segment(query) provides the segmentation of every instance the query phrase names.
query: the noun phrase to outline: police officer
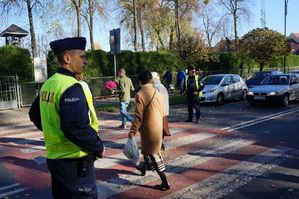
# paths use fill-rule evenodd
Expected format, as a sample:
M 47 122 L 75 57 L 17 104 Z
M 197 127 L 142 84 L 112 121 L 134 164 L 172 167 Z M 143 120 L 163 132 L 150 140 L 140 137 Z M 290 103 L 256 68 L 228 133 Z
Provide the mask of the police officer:
M 196 123 L 200 123 L 199 122 L 201 118 L 200 105 L 200 98 L 202 95 L 202 90 L 204 87 L 203 83 L 201 82 L 199 77 L 196 73 L 195 67 L 192 66 L 188 68 L 188 76 L 186 76 L 184 84 L 184 89 L 186 93 L 187 97 L 188 109 L 188 119 L 184 122 L 192 122 L 193 120 L 193 107 L 195 108 L 196 112 Z
M 40 91 L 39 95 L 33 103 L 29 112 L 30 118 L 37 128 L 43 131 L 46 149 L 47 165 L 51 175 L 53 196 L 60 199 L 65 198 L 98 198 L 94 165 L 94 162 L 97 157 L 102 157 L 104 151 L 104 147 L 102 141 L 97 134 L 98 130 L 98 123 L 91 97 L 74 76 L 82 73 L 86 62 L 84 50 L 87 40 L 83 37 L 77 37 L 75 38 L 67 38 L 51 42 L 50 47 L 56 55 L 60 66 L 57 72 L 44 83 Z

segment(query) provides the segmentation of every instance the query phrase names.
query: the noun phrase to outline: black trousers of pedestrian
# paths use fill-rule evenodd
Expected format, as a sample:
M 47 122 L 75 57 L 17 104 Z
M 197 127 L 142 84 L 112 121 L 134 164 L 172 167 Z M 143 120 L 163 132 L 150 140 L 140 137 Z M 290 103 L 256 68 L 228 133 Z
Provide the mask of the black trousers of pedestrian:
M 49 170 L 51 174 L 52 186 L 52 194 L 55 199 L 97 199 L 98 197 L 96 185 L 96 181 L 94 165 L 94 158 L 90 155 L 81 158 L 77 158 L 55 159 L 47 159 L 47 165 Z
M 193 108 L 195 108 L 196 112 L 196 118 L 197 120 L 200 119 L 201 114 L 200 109 L 200 100 L 199 96 L 187 96 L 188 112 L 188 120 L 192 120 L 193 118 Z

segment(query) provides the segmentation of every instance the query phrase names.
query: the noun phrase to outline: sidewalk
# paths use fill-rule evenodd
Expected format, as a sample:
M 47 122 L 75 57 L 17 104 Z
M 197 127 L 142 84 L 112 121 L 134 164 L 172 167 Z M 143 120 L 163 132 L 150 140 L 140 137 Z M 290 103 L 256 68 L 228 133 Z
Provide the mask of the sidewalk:
M 20 123 L 28 121 L 30 121 L 28 113 L 29 111 L 29 107 L 25 107 L 27 108 L 16 109 L 2 110 L 0 112 L 0 126 L 4 126 L 9 125 Z
M 30 108 L 31 107 L 28 107 L 24 108 L 18 109 L 0 110 L 0 126 L 6 126 L 15 124 L 19 124 L 24 122 L 28 122 L 30 121 L 28 113 Z M 171 105 L 169 121 L 172 122 L 183 122 L 187 114 L 186 112 L 186 108 L 184 106 L 180 105 Z M 97 114 L 98 118 L 100 121 L 107 120 L 114 120 L 121 121 L 121 116 L 119 112 L 117 110 L 116 112 L 98 111 Z M 109 99 L 99 100 L 95 100 L 94 104 L 96 105 L 94 106 L 109 105 L 118 105 L 119 101 L 113 98 Z M 132 110 L 129 112 L 132 116 L 134 114 Z

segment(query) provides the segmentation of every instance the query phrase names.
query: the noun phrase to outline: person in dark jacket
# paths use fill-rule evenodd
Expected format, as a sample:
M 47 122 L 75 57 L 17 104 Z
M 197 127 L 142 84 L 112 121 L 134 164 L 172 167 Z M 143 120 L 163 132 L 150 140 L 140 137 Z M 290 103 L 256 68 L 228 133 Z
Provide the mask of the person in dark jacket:
M 166 82 L 166 86 L 167 90 L 171 90 L 173 89 L 172 80 L 172 71 L 171 69 L 167 69 L 167 70 L 163 76 L 163 80 L 167 81 Z
M 184 122 L 192 122 L 193 120 L 193 108 L 195 108 L 196 112 L 196 123 L 199 123 L 201 119 L 200 104 L 200 98 L 202 95 L 202 91 L 204 87 L 204 86 L 198 75 L 196 75 L 196 71 L 195 67 L 189 67 L 188 70 L 188 77 L 187 75 L 184 81 L 184 89 L 186 93 L 187 97 L 188 111 L 188 119 Z
M 52 194 L 55 199 L 70 198 L 98 198 L 94 165 L 94 161 L 99 157 L 102 157 L 104 152 L 104 145 L 98 135 L 98 124 L 96 114 L 92 102 L 91 95 L 87 95 L 88 91 L 83 87 L 75 77 L 83 72 L 86 61 L 84 50 L 87 40 L 83 37 L 76 37 L 74 38 L 67 38 L 51 42 L 50 47 L 56 55 L 60 66 L 57 72 L 46 81 L 43 85 L 38 96 L 33 103 L 30 109 L 29 114 L 31 121 L 35 124 L 37 128 L 43 131 L 46 148 L 47 165 L 51 175 L 52 185 Z

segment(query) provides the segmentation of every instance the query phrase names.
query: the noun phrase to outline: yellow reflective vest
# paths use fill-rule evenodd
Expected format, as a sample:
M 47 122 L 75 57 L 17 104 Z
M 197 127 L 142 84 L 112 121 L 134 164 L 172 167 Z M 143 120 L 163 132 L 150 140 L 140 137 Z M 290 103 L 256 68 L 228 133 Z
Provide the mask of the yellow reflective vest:
M 59 104 L 61 97 L 66 90 L 73 85 L 80 82 L 73 77 L 58 73 L 55 73 L 52 77 L 47 80 L 43 85 L 40 92 L 40 104 L 41 120 L 44 137 L 45 141 L 46 149 L 46 157 L 50 159 L 73 158 L 77 158 L 82 157 L 87 155 L 87 153 L 81 150 L 79 146 L 76 145 L 66 138 L 61 130 L 59 112 Z M 98 133 L 98 122 L 95 111 L 92 101 L 92 96 L 88 95 L 88 91 L 82 87 L 87 101 L 90 112 L 90 124 L 93 129 Z
M 199 81 L 199 76 L 197 75 L 195 75 L 195 80 L 197 91 L 200 87 L 199 82 L 198 79 Z M 186 76 L 185 80 L 185 84 L 186 92 L 188 88 L 187 87 L 189 75 L 187 76 Z M 198 92 L 199 97 L 203 96 L 202 95 L 202 91 Z

